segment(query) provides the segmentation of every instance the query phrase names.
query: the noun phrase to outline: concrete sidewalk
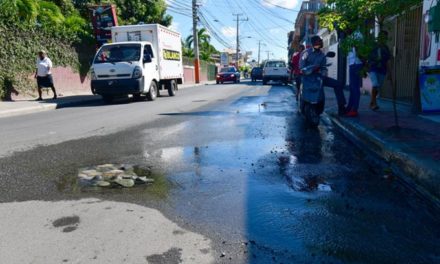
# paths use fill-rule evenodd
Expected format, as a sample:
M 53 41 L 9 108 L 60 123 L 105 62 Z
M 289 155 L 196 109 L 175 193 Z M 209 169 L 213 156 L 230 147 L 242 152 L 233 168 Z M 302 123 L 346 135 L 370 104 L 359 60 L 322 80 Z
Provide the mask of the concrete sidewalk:
M 369 96 L 361 96 L 361 105 L 358 118 L 350 118 L 337 116 L 334 107 L 326 112 L 334 124 L 341 130 L 356 144 L 365 150 L 371 151 L 385 160 L 396 175 L 400 175 L 399 179 L 402 179 L 413 186 L 426 196 L 430 197 L 438 206 L 440 204 L 440 123 L 436 122 L 439 116 L 432 116 L 427 118 L 419 115 L 413 114 L 408 106 L 398 105 L 399 128 L 395 127 L 394 115 L 393 111 L 392 102 L 385 100 L 379 100 L 381 110 L 374 112 L 368 108 L 369 102 Z M 331 90 L 327 90 L 328 106 L 331 107 L 336 105 L 334 95 Z
M 0 102 L 0 118 L 4 117 L 8 117 L 27 114 L 57 109 L 67 107 L 89 103 L 101 101 L 101 96 L 90 94 L 92 93 L 85 93 L 81 94 L 60 96 L 55 101 L 49 98 L 42 101 L 35 101 L 35 99 L 21 99 L 9 102 Z M 213 84 L 215 83 L 215 81 L 211 81 L 198 84 L 187 84 L 179 85 L 179 89 L 182 89 L 199 86 Z

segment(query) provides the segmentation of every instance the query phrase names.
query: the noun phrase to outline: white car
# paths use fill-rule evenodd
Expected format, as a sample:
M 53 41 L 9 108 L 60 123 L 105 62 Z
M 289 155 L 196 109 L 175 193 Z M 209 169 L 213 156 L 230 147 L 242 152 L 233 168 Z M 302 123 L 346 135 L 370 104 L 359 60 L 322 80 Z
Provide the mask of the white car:
M 289 75 L 289 71 L 287 67 L 286 62 L 281 60 L 268 60 L 265 64 L 263 70 L 263 85 L 265 85 L 270 81 L 277 81 L 281 82 L 286 85 L 288 84 Z

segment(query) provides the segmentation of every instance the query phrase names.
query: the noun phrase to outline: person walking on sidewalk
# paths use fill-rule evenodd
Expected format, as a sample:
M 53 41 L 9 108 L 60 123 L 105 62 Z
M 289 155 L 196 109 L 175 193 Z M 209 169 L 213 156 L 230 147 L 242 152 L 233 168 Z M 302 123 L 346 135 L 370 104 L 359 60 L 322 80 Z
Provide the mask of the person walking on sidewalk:
M 362 84 L 362 78 L 361 73 L 363 66 L 362 62 L 357 55 L 357 51 L 354 46 L 348 54 L 349 76 L 349 82 L 350 94 L 349 101 L 347 107 L 347 112 L 346 117 L 358 117 L 358 111 L 360 100 L 360 91 Z
M 299 67 L 302 52 L 305 50 L 305 46 L 301 44 L 298 49 L 293 55 L 291 61 L 292 73 L 294 78 L 293 79 L 295 83 L 296 87 L 296 100 L 298 101 L 299 94 L 301 85 L 301 74 L 300 65 Z
M 46 87 L 51 89 L 53 93 L 53 99 L 57 99 L 57 94 L 54 86 L 52 74 L 51 70 L 52 68 L 52 61 L 47 57 L 47 53 L 43 50 L 38 53 L 38 56 L 36 64 L 36 70 L 35 77 L 37 81 L 38 93 L 39 97 L 38 97 L 37 101 L 39 101 L 43 100 L 42 95 L 42 88 Z
M 371 95 L 370 108 L 375 111 L 379 109 L 379 107 L 377 104 L 377 98 L 378 94 L 384 83 L 387 73 L 389 78 L 391 78 L 391 74 L 388 72 L 390 68 L 388 64 L 391 58 L 391 54 L 389 49 L 386 44 L 388 37 L 388 33 L 385 31 L 381 31 L 377 39 L 376 47 L 372 51 L 370 55 L 368 60 L 369 68 L 369 75 L 373 86 Z

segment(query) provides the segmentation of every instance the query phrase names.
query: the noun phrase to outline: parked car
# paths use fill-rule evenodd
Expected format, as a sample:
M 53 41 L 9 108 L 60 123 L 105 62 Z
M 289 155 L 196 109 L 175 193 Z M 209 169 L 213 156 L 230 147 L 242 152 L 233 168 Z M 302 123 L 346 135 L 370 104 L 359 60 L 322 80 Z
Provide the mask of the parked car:
M 254 67 L 251 72 L 251 80 L 254 82 L 258 80 L 262 80 L 263 78 L 263 69 L 260 67 Z
M 226 68 L 221 68 L 220 72 L 217 74 L 216 81 L 217 84 L 227 82 L 232 82 L 236 83 L 240 82 L 240 80 L 241 76 L 239 71 L 234 67 L 224 67 Z
M 289 75 L 289 71 L 288 69 L 285 61 L 277 60 L 270 60 L 265 63 L 263 70 L 263 85 L 265 85 L 270 81 L 277 81 L 281 82 L 285 85 L 289 84 L 288 83 Z

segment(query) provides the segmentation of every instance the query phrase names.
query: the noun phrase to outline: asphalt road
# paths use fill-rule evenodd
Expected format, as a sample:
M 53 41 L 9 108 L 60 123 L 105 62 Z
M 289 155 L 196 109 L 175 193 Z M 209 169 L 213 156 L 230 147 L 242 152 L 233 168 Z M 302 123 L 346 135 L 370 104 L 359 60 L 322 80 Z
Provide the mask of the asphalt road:
M 162 97 L 154 102 L 123 102 L 113 105 L 87 105 L 24 116 L 0 119 L 0 203 L 0 259 L 2 263 L 434 263 L 440 261 L 440 214 L 428 202 L 387 172 L 382 163 L 358 150 L 329 124 L 324 123 L 316 130 L 306 128 L 298 115 L 291 88 L 282 86 L 263 86 L 245 82 L 241 84 L 212 85 L 182 90 L 176 98 Z M 79 169 L 108 163 L 138 165 L 144 168 L 152 168 L 151 175 L 156 181 L 152 186 L 130 189 L 106 189 L 92 188 L 78 184 L 77 175 Z

